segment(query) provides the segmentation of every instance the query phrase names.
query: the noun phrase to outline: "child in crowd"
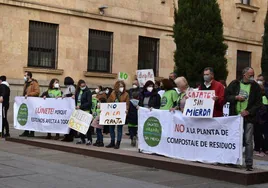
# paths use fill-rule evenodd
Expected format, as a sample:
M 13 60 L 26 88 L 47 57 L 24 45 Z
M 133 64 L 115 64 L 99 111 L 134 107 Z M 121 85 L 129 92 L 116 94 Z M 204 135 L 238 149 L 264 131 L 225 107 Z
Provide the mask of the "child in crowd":
M 106 98 L 100 98 L 98 101 L 96 108 L 95 113 L 93 113 L 93 117 L 94 117 L 93 121 L 91 125 L 92 127 L 96 128 L 97 138 L 96 142 L 92 145 L 95 146 L 100 147 L 104 147 L 103 138 L 102 129 L 103 131 L 103 126 L 99 124 L 100 116 L 100 103 L 105 103 L 107 102 Z
M 136 147 L 137 134 L 138 126 L 138 112 L 137 107 L 139 103 L 139 93 L 140 92 L 136 91 L 132 93 L 132 99 L 130 101 L 130 105 L 127 117 L 127 119 L 129 130 L 131 141 L 131 145 L 134 147 Z

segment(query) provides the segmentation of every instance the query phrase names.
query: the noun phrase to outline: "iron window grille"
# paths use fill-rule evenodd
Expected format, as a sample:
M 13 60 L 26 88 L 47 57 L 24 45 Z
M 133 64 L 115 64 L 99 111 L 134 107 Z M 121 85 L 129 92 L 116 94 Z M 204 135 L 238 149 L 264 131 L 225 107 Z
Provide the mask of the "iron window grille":
M 90 28 L 89 32 L 88 51 L 88 72 L 105 72 L 109 73 L 111 72 L 112 58 L 112 49 L 113 33 L 109 32 L 96 30 L 91 30 Z
M 51 68 L 56 69 L 57 49 L 58 27 L 58 25 L 56 24 L 47 23 L 34 21 L 30 21 L 29 26 L 29 35 L 28 56 L 28 66 L 30 67 Z
M 158 73 L 159 52 L 159 39 L 144 37 L 140 36 L 139 39 L 138 61 L 138 69 L 152 69 L 154 70 L 154 74 L 157 75 Z

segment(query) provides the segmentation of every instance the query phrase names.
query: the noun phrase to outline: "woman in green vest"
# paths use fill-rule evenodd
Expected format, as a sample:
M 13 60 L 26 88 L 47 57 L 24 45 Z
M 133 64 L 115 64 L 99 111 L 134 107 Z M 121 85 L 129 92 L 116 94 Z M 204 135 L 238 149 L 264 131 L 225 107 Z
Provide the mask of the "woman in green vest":
M 164 79 L 163 78 L 162 83 L 163 88 L 165 91 L 161 99 L 161 104 L 160 109 L 163 110 L 170 110 L 172 108 L 176 107 L 178 98 L 178 94 L 176 90 L 175 90 L 173 86 L 174 86 L 172 81 L 168 79 Z
M 58 98 L 62 96 L 62 91 L 60 89 L 59 80 L 55 78 L 51 80 L 47 91 L 42 94 L 41 97 L 45 98 L 43 99 L 50 98 Z M 48 133 L 46 139 L 50 139 L 52 138 L 51 133 Z M 61 135 L 57 133 L 55 138 L 53 139 L 58 140 L 60 136 Z

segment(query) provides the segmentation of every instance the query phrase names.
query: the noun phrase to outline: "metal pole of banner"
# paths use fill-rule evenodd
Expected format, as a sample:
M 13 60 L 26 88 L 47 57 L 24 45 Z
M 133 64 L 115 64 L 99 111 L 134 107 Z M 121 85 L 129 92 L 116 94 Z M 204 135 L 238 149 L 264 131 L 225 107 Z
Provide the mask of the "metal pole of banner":
M 1 131 L 2 138 L 4 138 L 4 131 L 3 120 L 5 117 L 5 110 L 3 106 L 3 104 L 1 104 L 2 111 L 2 115 L 1 119 L 2 117 L 1 124 L 2 130 L 1 128 L 2 133 Z

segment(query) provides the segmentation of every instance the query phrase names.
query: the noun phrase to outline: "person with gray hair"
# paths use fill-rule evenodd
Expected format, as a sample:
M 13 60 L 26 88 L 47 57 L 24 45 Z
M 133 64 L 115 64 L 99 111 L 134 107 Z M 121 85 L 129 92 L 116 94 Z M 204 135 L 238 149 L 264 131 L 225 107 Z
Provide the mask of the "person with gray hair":
M 231 82 L 228 86 L 225 91 L 225 98 L 227 102 L 230 102 L 229 115 L 231 116 L 240 114 L 244 119 L 244 126 L 243 124 L 244 131 L 243 138 L 245 149 L 245 159 L 246 167 L 247 171 L 253 171 L 253 133 L 254 125 L 256 122 L 256 116 L 257 110 L 261 107 L 262 103 L 262 97 L 261 90 L 258 84 L 254 80 L 254 71 L 252 67 L 247 67 L 242 71 L 243 75 L 242 80 L 235 80 Z

